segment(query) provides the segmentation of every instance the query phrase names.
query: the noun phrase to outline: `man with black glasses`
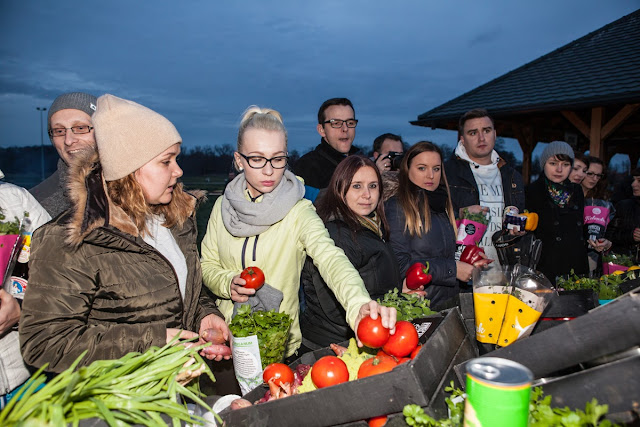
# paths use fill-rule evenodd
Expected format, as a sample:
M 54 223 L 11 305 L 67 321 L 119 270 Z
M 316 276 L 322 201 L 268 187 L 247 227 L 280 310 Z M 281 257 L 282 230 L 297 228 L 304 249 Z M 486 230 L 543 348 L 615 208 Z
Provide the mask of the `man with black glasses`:
M 60 157 L 56 171 L 44 181 L 29 191 L 54 219 L 71 205 L 65 193 L 66 178 L 70 161 L 83 151 L 95 149 L 95 138 L 91 118 L 96 109 L 97 98 L 89 94 L 78 92 L 61 94 L 54 101 L 49 109 L 48 116 L 48 134 Z
M 325 101 L 321 106 L 318 112 L 318 119 L 317 130 L 321 137 L 321 142 L 311 151 L 300 158 L 294 165 L 294 172 L 304 179 L 307 190 L 305 197 L 313 200 L 319 189 L 323 189 L 327 187 L 335 169 L 340 162 L 349 155 L 355 154 L 357 150 L 352 144 L 355 137 L 357 122 L 353 106 L 350 100 L 346 98 L 333 98 Z

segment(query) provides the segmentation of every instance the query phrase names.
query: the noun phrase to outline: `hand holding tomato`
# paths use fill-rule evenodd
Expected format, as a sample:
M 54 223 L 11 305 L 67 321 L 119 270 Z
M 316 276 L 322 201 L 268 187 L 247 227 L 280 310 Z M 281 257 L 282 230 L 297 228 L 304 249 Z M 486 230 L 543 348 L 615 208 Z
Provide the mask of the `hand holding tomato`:
M 244 269 L 240 274 L 240 278 L 245 280 L 245 288 L 255 289 L 256 291 L 262 287 L 265 281 L 265 277 L 264 274 L 260 268 L 253 266 L 251 266 Z
M 373 300 L 362 305 L 359 310 L 359 313 L 356 319 L 354 331 L 358 331 L 358 326 L 362 319 L 369 316 L 374 320 L 380 316 L 383 326 L 388 329 L 390 334 L 395 334 L 395 328 L 397 312 L 395 308 L 382 306 Z M 363 347 L 363 344 L 356 334 L 357 343 L 359 347 Z

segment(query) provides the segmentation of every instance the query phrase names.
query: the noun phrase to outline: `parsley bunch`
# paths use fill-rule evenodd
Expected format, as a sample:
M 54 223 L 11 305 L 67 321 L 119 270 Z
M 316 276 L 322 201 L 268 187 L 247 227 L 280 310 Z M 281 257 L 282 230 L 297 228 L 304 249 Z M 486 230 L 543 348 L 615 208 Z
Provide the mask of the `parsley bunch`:
M 0 235 L 5 235 L 20 234 L 20 221 L 16 216 L 14 221 L 5 221 L 6 217 L 3 213 L 3 209 L 0 207 Z
M 466 208 L 464 208 L 461 216 L 460 219 L 466 219 L 472 221 L 473 221 L 486 225 L 489 223 L 487 216 L 487 214 L 480 212 L 482 213 L 472 213 Z
M 269 363 L 282 362 L 285 352 L 289 335 L 289 329 L 292 323 L 291 317 L 286 313 L 281 313 L 274 310 L 266 311 L 259 311 L 251 312 L 251 305 L 245 304 L 239 308 L 237 314 L 232 320 L 229 326 L 234 337 L 245 337 L 253 335 L 257 335 L 262 365 L 264 369 Z
M 380 305 L 397 308 L 397 320 L 403 320 L 410 321 L 414 319 L 428 316 L 437 313 L 430 309 L 430 301 L 426 299 L 422 298 L 415 294 L 400 293 L 396 287 L 394 289 L 387 292 L 382 299 L 378 299 L 377 301 Z

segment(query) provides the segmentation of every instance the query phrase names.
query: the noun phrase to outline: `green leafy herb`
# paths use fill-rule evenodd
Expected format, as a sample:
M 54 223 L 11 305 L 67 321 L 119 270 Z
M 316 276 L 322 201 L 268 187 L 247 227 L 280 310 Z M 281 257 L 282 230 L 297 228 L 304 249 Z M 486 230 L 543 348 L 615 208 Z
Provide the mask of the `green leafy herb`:
M 612 427 L 617 425 L 606 419 L 602 419 L 608 412 L 608 405 L 598 405 L 596 398 L 586 403 L 584 411 L 580 410 L 573 411 L 567 407 L 561 408 L 551 408 L 551 395 L 544 397 L 542 388 L 536 386 L 531 393 L 529 408 L 529 414 L 528 427 Z M 445 398 L 450 414 L 450 418 L 437 420 L 427 415 L 421 407 L 414 404 L 406 405 L 403 410 L 405 421 L 409 426 L 418 427 L 459 427 L 463 425 L 464 405 L 464 393 L 459 389 L 455 388 L 452 381 L 449 387 L 445 387 L 445 391 L 452 393 L 451 398 Z
M 414 319 L 428 316 L 437 313 L 430 309 L 430 301 L 420 297 L 416 294 L 400 293 L 397 288 L 395 288 L 384 295 L 382 299 L 378 299 L 377 301 L 380 305 L 397 308 L 397 320 L 403 320 L 410 321 Z
M 621 274 L 612 274 L 604 275 L 598 278 L 581 277 L 576 275 L 572 269 L 570 275 L 557 279 L 557 288 L 564 290 L 592 290 L 597 293 L 600 299 L 614 299 L 622 294 L 619 285 L 625 281 L 637 278 L 636 270 L 632 270 Z
M 281 313 L 274 310 L 251 312 L 251 305 L 245 304 L 239 308 L 237 314 L 232 320 L 229 326 L 234 337 L 245 337 L 253 335 L 257 336 L 263 368 L 271 363 L 278 362 L 282 362 L 284 355 L 289 335 L 289 331 L 292 321 L 290 317 L 287 313 Z
M 603 260 L 606 264 L 610 262 L 619 265 L 623 266 L 630 267 L 634 265 L 632 258 L 628 255 L 611 253 L 609 254 L 603 255 Z
M 190 415 L 187 406 L 178 399 L 180 395 L 192 400 L 210 411 L 210 407 L 204 402 L 197 382 L 184 386 L 192 371 L 201 370 L 215 380 L 210 369 L 198 352 L 207 345 L 196 346 L 189 348 L 177 344 L 176 338 L 161 348 L 153 347 L 143 353 L 131 352 L 117 360 L 98 360 L 85 367 L 77 368 L 86 352 L 77 358 L 69 369 L 49 380 L 43 372 L 46 364 L 30 378 L 20 391 L 0 413 L 0 425 L 34 425 L 53 426 L 78 425 L 80 420 L 94 418 L 105 420 L 110 425 L 144 425 L 151 426 L 168 425 L 161 415 L 172 417 L 173 425 L 204 423 L 204 418 Z
M 487 214 L 483 213 L 472 213 L 466 208 L 464 208 L 461 216 L 460 219 L 465 219 L 487 225 L 489 221 L 488 222 Z
M 0 208 L 0 235 L 5 235 L 20 234 L 20 221 L 16 216 L 14 221 L 5 221 L 6 217 L 3 212 L 3 208 Z M 25 212 L 26 216 L 29 215 Z

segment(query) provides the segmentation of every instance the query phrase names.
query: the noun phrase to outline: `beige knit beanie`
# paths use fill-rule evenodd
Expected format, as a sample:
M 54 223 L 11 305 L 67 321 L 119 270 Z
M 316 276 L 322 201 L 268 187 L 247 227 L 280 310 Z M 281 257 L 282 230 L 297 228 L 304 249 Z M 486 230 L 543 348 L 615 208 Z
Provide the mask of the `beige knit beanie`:
M 97 110 L 92 117 L 97 146 L 104 177 L 106 181 L 113 181 L 123 178 L 140 168 L 174 144 L 182 142 L 181 137 L 172 123 L 163 116 L 135 102 L 119 98 L 108 94 L 99 97 L 97 101 Z

